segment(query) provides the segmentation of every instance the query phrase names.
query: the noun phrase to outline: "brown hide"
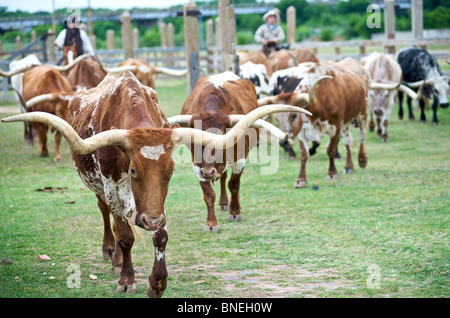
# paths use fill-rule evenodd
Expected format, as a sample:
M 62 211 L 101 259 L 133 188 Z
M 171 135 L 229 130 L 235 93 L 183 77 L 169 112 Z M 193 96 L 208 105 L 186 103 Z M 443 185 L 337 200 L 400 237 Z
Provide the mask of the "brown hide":
M 344 171 L 349 173 L 353 171 L 353 165 L 351 157 L 351 135 L 348 130 L 353 119 L 357 118 L 359 126 L 361 143 L 358 158 L 359 165 L 364 168 L 367 163 L 367 157 L 365 153 L 364 144 L 368 106 L 368 91 L 369 77 L 366 70 L 352 59 L 346 59 L 336 63 L 321 63 L 309 69 L 305 74 L 297 89 L 293 92 L 278 95 L 274 102 L 297 105 L 303 107 L 312 113 L 312 117 L 290 118 L 294 114 L 289 114 L 289 119 L 281 125 L 284 130 L 287 126 L 289 136 L 292 141 L 300 131 L 301 165 L 301 170 L 294 187 L 306 187 L 306 163 L 309 157 L 307 141 L 314 141 L 319 144 L 321 140 L 305 140 L 307 134 L 301 134 L 307 123 L 310 131 L 314 131 L 318 134 L 330 133 L 330 141 L 327 151 L 330 163 L 329 167 L 328 178 L 334 179 L 338 176 L 334 161 L 338 138 L 342 132 L 347 151 L 347 161 Z M 329 74 L 333 78 L 322 81 L 317 88 L 315 94 L 317 101 L 313 104 L 298 104 L 295 99 L 297 93 L 304 93 L 308 92 L 310 84 L 315 78 Z M 335 127 L 334 134 L 325 131 L 328 127 Z
M 252 52 L 240 52 L 238 53 L 239 59 L 239 64 L 242 65 L 250 61 L 251 62 L 255 64 L 262 64 L 266 66 L 267 74 L 270 79 L 271 74 L 273 73 L 271 68 L 269 65 L 266 55 L 261 51 L 254 51 Z
M 216 87 L 210 77 L 204 77 L 199 80 L 191 93 L 187 98 L 182 108 L 181 114 L 192 114 L 191 124 L 195 124 L 195 120 L 201 120 L 202 129 L 217 133 L 219 129 L 223 134 L 229 126 L 229 114 L 246 114 L 258 107 L 257 98 L 253 83 L 246 79 L 227 80 Z M 229 203 L 225 185 L 227 174 L 225 168 L 226 162 L 237 162 L 238 159 L 245 160 L 251 147 L 255 145 L 258 138 L 258 129 L 255 138 L 246 136 L 238 141 L 234 147 L 223 153 L 222 157 L 207 150 L 203 147 L 196 149 L 191 145 L 192 157 L 194 168 L 199 170 L 196 174 L 200 181 L 208 211 L 207 220 L 203 231 L 218 231 L 218 225 L 214 210 L 215 193 L 210 181 L 216 182 L 220 177 L 221 183 L 221 191 L 219 204 L 223 210 L 229 210 L 229 219 L 241 221 L 239 194 L 239 187 L 242 170 L 233 172 L 227 186 L 231 193 L 231 199 Z M 221 76 L 230 76 L 229 71 L 215 76 L 214 82 Z M 210 131 L 213 127 L 217 131 Z
M 91 59 L 83 59 L 69 71 L 67 78 L 73 87 L 75 87 L 78 89 L 87 89 L 95 87 L 102 81 L 106 74 L 102 69 L 98 62 Z
M 153 67 L 149 65 L 147 61 L 143 59 L 138 59 L 130 58 L 126 60 L 117 64 L 118 68 L 120 66 L 136 66 L 136 68 L 133 72 L 133 73 L 138 79 L 142 84 L 152 88 L 155 88 L 154 74 L 156 72 L 154 68 Z
M 23 84 L 22 95 L 26 101 L 27 101 L 34 97 L 45 94 L 64 95 L 69 95 L 73 93 L 72 88 L 68 80 L 61 75 L 59 71 L 49 66 L 39 65 L 28 71 L 23 74 Z M 68 100 L 58 99 L 59 100 L 42 102 L 34 106 L 27 111 L 44 111 L 58 116 L 70 123 L 71 121 L 68 109 Z M 47 136 L 48 126 L 40 123 L 32 123 L 38 139 L 39 151 L 40 156 L 48 156 L 47 142 L 46 144 Z M 61 137 L 60 133 L 56 131 L 55 138 L 55 148 L 54 161 L 60 161 L 61 159 L 59 149 Z
M 109 74 L 97 87 L 77 92 L 70 101 L 69 107 L 73 120 L 73 129 L 84 139 L 111 129 L 128 129 L 126 146 L 105 146 L 88 155 L 79 155 L 72 152 L 72 159 L 81 179 L 97 196 L 98 204 L 103 216 L 105 228 L 103 246 L 104 258 L 112 258 L 114 268 L 121 269 L 121 277 L 118 283 L 118 291 L 135 290 L 134 270 L 131 261 L 131 248 L 135 238 L 125 217 L 131 217 L 135 224 L 153 232 L 153 243 L 159 253 L 164 253 L 168 238 L 165 228 L 165 201 L 171 176 L 174 169 L 174 163 L 171 156 L 174 144 L 171 139 L 172 129 L 168 129 L 168 122 L 158 103 L 158 99 L 154 90 L 141 84 L 131 72 L 124 72 L 116 79 Z M 167 273 L 164 256 L 155 258 L 152 274 L 149 277 L 147 293 L 150 297 L 161 297 L 167 285 Z M 159 149 L 156 157 L 147 156 L 144 149 Z M 110 212 L 114 218 L 116 239 L 112 233 L 109 217 Z
M 307 49 L 296 49 L 291 51 L 283 50 L 275 51 L 270 54 L 268 60 L 270 67 L 273 72 L 295 66 L 301 63 L 308 62 L 313 62 L 318 63 L 319 61 L 313 52 Z

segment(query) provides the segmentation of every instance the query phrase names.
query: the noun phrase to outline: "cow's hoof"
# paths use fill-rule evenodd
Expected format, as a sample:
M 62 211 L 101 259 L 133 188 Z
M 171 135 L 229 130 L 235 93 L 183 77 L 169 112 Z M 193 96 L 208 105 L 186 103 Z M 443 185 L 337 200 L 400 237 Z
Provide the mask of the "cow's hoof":
M 440 123 L 438 121 L 434 122 L 433 120 L 433 125 L 438 125 Z
M 382 143 L 387 143 L 389 140 L 389 138 L 387 137 L 382 137 L 381 140 Z
M 118 284 L 117 289 L 116 288 L 117 293 L 126 293 L 128 294 L 136 292 L 137 288 L 137 287 L 136 283 L 134 283 L 130 285 L 125 284 L 123 285 Z
M 103 259 L 106 261 L 112 261 L 113 259 L 114 250 L 106 249 L 108 250 L 104 250 L 102 251 L 103 253 Z
M 298 189 L 299 188 L 306 188 L 307 186 L 307 182 L 303 180 L 296 180 L 293 187 Z
M 118 266 L 113 266 L 113 273 L 117 275 L 120 275 L 122 268 L 122 266 L 120 265 Z
M 42 157 L 48 157 L 48 153 L 40 153 L 39 156 Z
M 151 298 L 161 298 L 163 296 L 164 292 L 164 290 L 154 290 L 151 288 L 149 283 L 147 283 L 147 288 L 146 292 L 148 297 Z
M 241 214 L 236 214 L 238 215 L 233 214 L 229 214 L 228 216 L 228 220 L 231 221 L 236 221 L 238 222 L 242 220 L 242 218 Z
M 361 168 L 365 168 L 367 166 L 368 160 L 366 157 L 365 159 L 359 160 L 358 159 L 358 163 Z
M 219 232 L 219 228 L 218 225 L 213 226 L 205 225 L 203 229 L 204 232 L 207 233 L 215 233 Z
M 296 156 L 289 156 L 289 160 L 297 160 Z
M 344 168 L 343 173 L 346 174 L 350 174 L 354 172 L 353 168 Z
M 219 203 L 219 210 L 222 211 L 228 211 L 229 209 L 228 203 L 224 204 Z
M 339 175 L 338 174 L 334 174 L 332 175 L 327 175 L 327 180 L 334 180 L 339 179 Z

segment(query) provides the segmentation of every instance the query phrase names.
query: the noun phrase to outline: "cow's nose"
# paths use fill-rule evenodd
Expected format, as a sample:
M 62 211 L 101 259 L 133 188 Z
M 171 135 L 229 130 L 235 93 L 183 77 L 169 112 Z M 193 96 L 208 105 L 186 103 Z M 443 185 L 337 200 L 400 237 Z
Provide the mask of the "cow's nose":
M 279 145 L 283 148 L 285 148 L 289 147 L 289 141 L 287 140 L 281 140 L 283 141 L 279 141 Z
M 383 110 L 378 108 L 379 109 L 375 109 L 374 112 L 376 116 L 382 116 L 383 114 Z
M 444 103 L 439 105 L 443 108 L 448 108 L 449 107 L 449 103 Z
M 217 170 L 213 167 L 211 168 L 201 168 L 200 172 L 200 176 L 205 179 L 210 180 L 215 178 L 217 173 Z
M 140 224 L 136 224 L 144 228 L 146 230 L 150 231 L 154 231 L 158 230 L 164 226 L 166 222 L 165 216 L 166 215 L 162 214 L 156 217 L 154 216 L 150 216 L 143 214 L 142 214 L 140 218 Z

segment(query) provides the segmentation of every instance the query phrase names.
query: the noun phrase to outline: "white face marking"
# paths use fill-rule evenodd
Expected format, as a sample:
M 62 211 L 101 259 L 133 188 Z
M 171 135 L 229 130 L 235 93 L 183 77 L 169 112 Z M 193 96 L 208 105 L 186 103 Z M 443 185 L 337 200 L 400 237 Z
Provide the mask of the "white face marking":
M 235 74 L 229 71 L 219 74 L 210 76 L 208 80 L 210 82 L 217 88 L 222 87 L 225 82 L 230 81 L 234 81 L 239 79 L 239 77 Z
M 162 143 L 161 145 L 153 146 L 146 146 L 141 148 L 140 151 L 141 155 L 146 158 L 154 160 L 158 160 L 161 155 L 165 153 L 164 146 Z
M 151 71 L 151 68 L 147 66 L 143 65 L 142 65 L 138 67 L 138 70 L 143 73 L 147 73 Z

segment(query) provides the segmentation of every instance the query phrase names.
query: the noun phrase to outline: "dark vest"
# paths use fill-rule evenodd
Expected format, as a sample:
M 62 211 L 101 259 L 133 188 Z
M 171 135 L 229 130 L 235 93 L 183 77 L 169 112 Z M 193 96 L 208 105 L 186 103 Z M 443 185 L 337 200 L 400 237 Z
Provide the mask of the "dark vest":
M 74 43 L 76 43 L 76 51 L 78 57 L 84 53 L 83 48 L 83 44 L 81 39 L 80 30 L 79 28 L 76 28 L 74 33 L 72 35 L 72 33 L 71 29 L 67 28 L 66 30 L 66 34 L 64 44 L 64 46 L 70 46 Z

